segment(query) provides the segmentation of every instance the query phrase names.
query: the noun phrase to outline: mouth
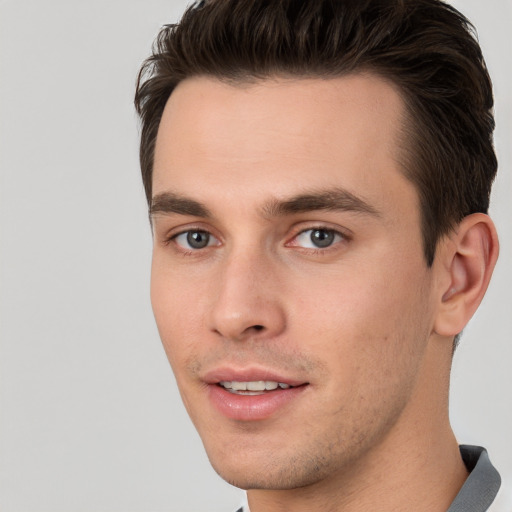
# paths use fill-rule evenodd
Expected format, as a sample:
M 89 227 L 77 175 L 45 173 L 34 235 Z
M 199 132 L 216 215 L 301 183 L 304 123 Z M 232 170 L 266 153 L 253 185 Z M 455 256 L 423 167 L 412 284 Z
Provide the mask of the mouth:
M 215 409 L 230 420 L 246 421 L 261 421 L 284 413 L 291 410 L 291 404 L 299 404 L 302 396 L 310 395 L 306 391 L 309 387 L 309 382 L 287 377 L 269 371 L 233 370 L 228 369 L 214 371 L 207 375 L 206 379 L 208 399 Z
M 274 381 L 265 381 L 261 380 L 259 381 L 219 381 L 218 386 L 233 394 L 239 395 L 254 396 L 262 395 L 279 390 L 283 390 L 297 387 L 286 383 Z

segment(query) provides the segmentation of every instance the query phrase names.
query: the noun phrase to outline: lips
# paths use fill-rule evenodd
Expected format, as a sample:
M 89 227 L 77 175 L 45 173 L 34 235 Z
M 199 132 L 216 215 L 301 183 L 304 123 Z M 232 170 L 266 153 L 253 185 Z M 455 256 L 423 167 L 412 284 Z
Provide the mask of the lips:
M 265 370 L 246 370 L 218 369 L 208 373 L 203 379 L 207 384 L 208 399 L 217 411 L 229 419 L 241 421 L 261 421 L 277 415 L 286 410 L 292 402 L 299 399 L 308 386 L 308 382 L 302 381 Z
M 286 386 L 295 387 L 303 385 L 307 383 L 307 381 L 268 369 L 258 368 L 250 368 L 240 369 L 228 367 L 223 367 L 210 370 L 201 377 L 203 381 L 209 384 L 216 384 L 233 382 L 238 383 L 248 383 L 275 382 L 288 385 Z

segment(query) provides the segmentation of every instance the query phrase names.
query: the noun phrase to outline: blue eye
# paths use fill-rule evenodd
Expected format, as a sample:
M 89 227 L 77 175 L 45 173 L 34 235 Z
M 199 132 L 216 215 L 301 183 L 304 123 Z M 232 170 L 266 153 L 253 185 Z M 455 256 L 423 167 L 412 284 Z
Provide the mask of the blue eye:
M 304 248 L 313 248 L 311 249 L 327 248 L 336 243 L 343 240 L 343 236 L 334 230 L 317 228 L 301 231 L 296 237 L 297 245 Z
M 209 246 L 216 245 L 219 241 L 209 233 L 205 231 L 197 230 L 191 230 L 179 234 L 173 237 L 173 240 L 181 247 L 188 250 L 192 249 L 197 250 L 205 248 Z

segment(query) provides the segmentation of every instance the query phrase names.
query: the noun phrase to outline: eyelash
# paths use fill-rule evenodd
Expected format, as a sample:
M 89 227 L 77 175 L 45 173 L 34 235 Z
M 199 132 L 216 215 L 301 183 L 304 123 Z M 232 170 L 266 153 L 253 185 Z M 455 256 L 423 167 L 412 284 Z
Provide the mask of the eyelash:
M 336 249 L 339 244 L 345 241 L 349 241 L 350 237 L 341 231 L 326 226 L 318 225 L 299 230 L 291 239 L 290 241 L 285 244 L 288 247 L 297 247 L 297 248 L 312 254 L 326 254 Z M 310 233 L 309 237 L 310 239 L 314 232 L 322 232 L 326 234 L 334 236 L 334 240 L 328 246 L 322 247 L 305 247 L 292 243 L 297 240 L 302 236 L 307 236 L 307 233 Z
M 337 248 L 336 246 L 343 242 L 347 242 L 352 239 L 347 233 L 322 225 L 318 225 L 298 230 L 284 245 L 287 247 L 294 247 L 310 254 L 326 254 Z M 164 241 L 164 245 L 174 244 L 183 255 L 198 255 L 202 250 L 213 246 L 220 245 L 218 238 L 205 228 L 193 227 L 168 236 Z M 331 244 L 325 247 L 303 247 L 293 243 L 299 236 L 304 235 L 309 232 L 313 232 L 318 231 L 334 235 L 335 239 Z M 206 246 L 198 248 L 187 248 L 179 244 L 176 240 L 181 236 L 190 234 L 192 233 L 202 233 L 211 237 Z M 211 238 L 218 240 L 218 244 L 210 244 Z
M 208 243 L 204 248 L 187 248 L 181 245 L 176 241 L 179 237 L 183 235 L 187 235 L 193 233 L 202 233 L 207 235 L 211 238 L 215 238 L 218 242 L 218 237 L 212 234 L 209 230 L 202 227 L 196 226 L 198 227 L 191 227 L 182 231 L 168 235 L 163 241 L 164 245 L 168 246 L 172 244 L 175 246 L 175 250 L 179 252 L 185 256 L 197 256 L 202 253 L 202 249 L 210 248 L 213 245 L 220 245 L 218 244 L 212 244 Z

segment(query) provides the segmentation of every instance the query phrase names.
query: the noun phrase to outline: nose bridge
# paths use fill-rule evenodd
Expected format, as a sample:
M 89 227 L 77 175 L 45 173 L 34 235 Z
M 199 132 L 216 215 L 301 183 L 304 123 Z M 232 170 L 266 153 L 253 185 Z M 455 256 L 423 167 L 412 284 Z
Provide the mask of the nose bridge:
M 276 265 L 271 256 L 266 251 L 251 244 L 247 244 L 231 250 L 224 258 L 216 279 L 216 292 L 214 302 L 212 306 L 212 328 L 223 337 L 227 339 L 240 339 L 257 336 L 276 336 L 283 330 L 286 322 L 284 310 L 280 301 L 279 292 L 279 280 Z

